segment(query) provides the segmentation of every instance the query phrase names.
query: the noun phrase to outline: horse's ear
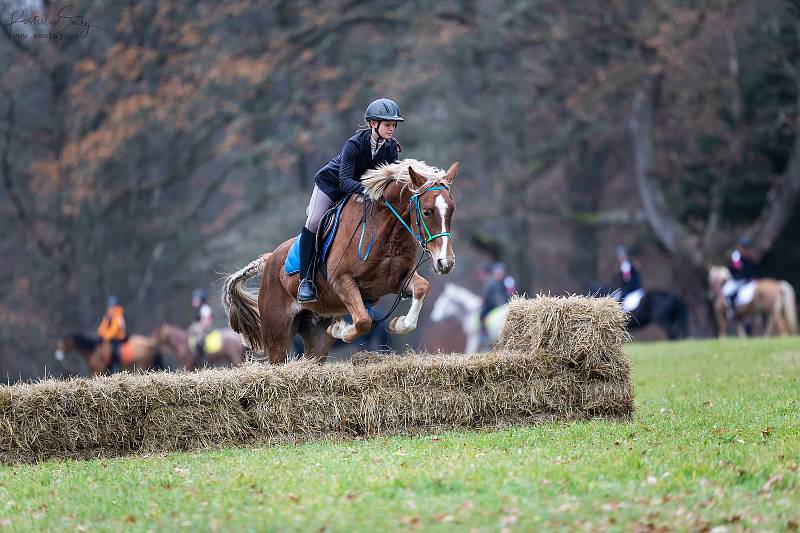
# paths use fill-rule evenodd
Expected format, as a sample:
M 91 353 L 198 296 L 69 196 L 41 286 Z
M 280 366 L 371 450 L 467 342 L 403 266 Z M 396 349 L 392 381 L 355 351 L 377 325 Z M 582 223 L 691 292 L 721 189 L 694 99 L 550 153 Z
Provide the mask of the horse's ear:
M 411 166 L 407 169 L 409 170 L 409 174 L 411 182 L 415 189 L 419 189 L 423 187 L 427 181 L 426 178 L 415 172 Z
M 450 167 L 446 173 L 445 180 L 448 186 L 451 186 L 454 179 L 458 172 L 459 166 L 459 162 L 454 162 Z

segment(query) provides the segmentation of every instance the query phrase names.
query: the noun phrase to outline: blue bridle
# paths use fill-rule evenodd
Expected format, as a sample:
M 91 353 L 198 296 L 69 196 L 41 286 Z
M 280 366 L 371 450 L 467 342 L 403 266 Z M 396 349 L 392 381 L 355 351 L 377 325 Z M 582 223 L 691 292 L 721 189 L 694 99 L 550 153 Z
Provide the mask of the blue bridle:
M 437 238 L 446 236 L 451 237 L 451 232 L 443 232 L 431 235 L 421 211 L 420 197 L 428 191 L 443 190 L 449 190 L 448 186 L 443 185 L 439 186 L 432 186 L 421 192 L 413 194 L 409 201 L 409 210 L 415 210 L 417 214 L 417 233 L 403 220 L 401 215 L 394 209 L 384 196 L 383 200 L 386 205 L 407 230 L 423 248 L 431 241 Z M 422 230 L 424 229 L 427 238 L 423 238 Z
M 450 190 L 445 184 L 440 186 L 432 186 L 420 192 L 413 194 L 409 201 L 409 211 L 416 211 L 417 217 L 417 231 L 415 232 L 410 225 L 405 222 L 402 217 L 388 201 L 383 196 L 383 201 L 390 210 L 403 226 L 414 238 L 423 249 L 428 243 L 437 238 L 446 236 L 451 237 L 451 232 L 442 232 L 435 234 L 431 234 L 422 214 L 420 202 L 420 197 L 428 191 L 445 190 Z M 362 261 L 366 261 L 369 255 L 373 242 L 372 234 L 364 256 L 362 258 L 361 251 L 366 227 L 367 223 L 366 218 L 366 205 L 365 211 L 362 217 L 362 225 L 357 254 Z M 370 227 L 372 231 L 372 204 L 369 208 Z M 425 233 L 425 237 L 423 237 L 423 229 Z

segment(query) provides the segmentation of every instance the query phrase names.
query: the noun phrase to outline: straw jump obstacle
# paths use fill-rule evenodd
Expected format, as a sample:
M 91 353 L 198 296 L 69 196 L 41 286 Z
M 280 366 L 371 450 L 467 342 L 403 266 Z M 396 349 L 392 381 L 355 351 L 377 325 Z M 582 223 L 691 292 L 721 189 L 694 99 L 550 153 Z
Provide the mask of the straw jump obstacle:
M 513 298 L 497 350 L 472 356 L 458 354 L 356 355 L 351 362 L 319 365 L 302 360 L 275 367 L 253 362 L 233 369 L 207 369 L 194 372 L 125 373 L 90 379 L 46 380 L 31 384 L 18 384 L 0 387 L 0 460 L 8 464 L 66 457 L 83 458 L 235 446 L 301 442 L 311 439 L 424 433 L 459 428 L 490 428 L 547 421 L 574 421 L 598 417 L 628 420 L 633 414 L 633 391 L 629 376 L 630 364 L 621 347 L 627 338 L 624 316 L 617 302 L 609 298 L 563 297 Z

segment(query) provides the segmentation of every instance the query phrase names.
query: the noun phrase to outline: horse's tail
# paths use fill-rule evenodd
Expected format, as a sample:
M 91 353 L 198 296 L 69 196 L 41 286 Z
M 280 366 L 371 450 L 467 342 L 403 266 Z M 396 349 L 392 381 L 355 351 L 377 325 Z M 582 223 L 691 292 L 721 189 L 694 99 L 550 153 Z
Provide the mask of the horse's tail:
M 781 281 L 780 283 L 782 306 L 789 334 L 793 335 L 798 333 L 798 324 L 796 303 L 795 296 L 795 292 L 792 286 L 787 281 Z
M 264 272 L 264 266 L 268 253 L 250 263 L 245 267 L 227 277 L 222 290 L 222 303 L 232 329 L 240 334 L 245 344 L 255 351 L 265 351 L 260 333 L 260 318 L 258 306 L 258 295 L 244 287 L 245 281 Z

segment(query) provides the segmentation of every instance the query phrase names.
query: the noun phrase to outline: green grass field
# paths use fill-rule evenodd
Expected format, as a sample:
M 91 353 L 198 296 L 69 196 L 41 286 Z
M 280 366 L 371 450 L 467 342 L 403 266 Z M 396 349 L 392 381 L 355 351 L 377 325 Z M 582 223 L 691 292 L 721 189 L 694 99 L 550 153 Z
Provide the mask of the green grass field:
M 68 461 L 0 468 L 0 529 L 88 531 L 107 530 L 330 530 L 459 529 L 532 531 L 536 529 L 685 530 L 790 530 L 800 528 L 800 338 L 640 344 L 627 347 L 633 361 L 637 413 L 629 424 L 604 421 L 520 427 L 494 432 L 456 432 L 418 438 L 383 438 L 342 443 L 318 442 L 303 445 L 89 461 Z

